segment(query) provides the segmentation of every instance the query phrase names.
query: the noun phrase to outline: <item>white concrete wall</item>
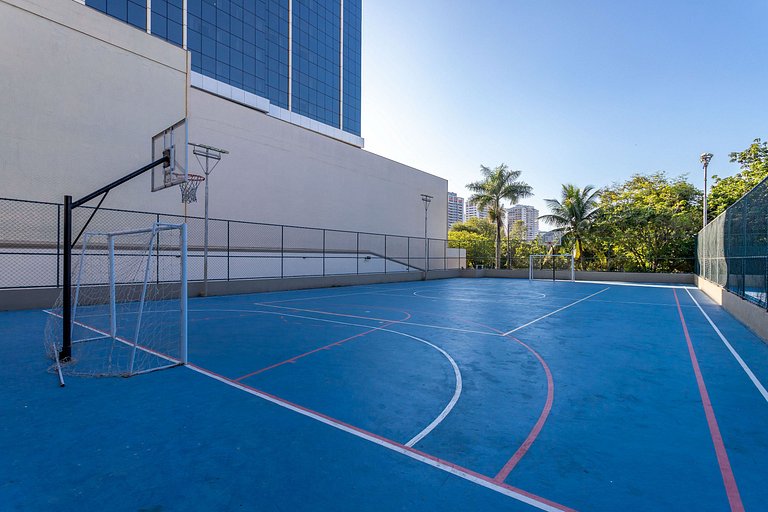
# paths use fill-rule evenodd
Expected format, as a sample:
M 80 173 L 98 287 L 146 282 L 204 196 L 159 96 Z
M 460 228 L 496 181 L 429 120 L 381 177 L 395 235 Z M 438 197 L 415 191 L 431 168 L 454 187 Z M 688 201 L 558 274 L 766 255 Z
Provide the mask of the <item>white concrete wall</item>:
M 0 197 L 60 202 L 64 193 L 80 197 L 151 161 L 151 136 L 187 115 L 190 121 L 190 140 L 230 150 L 212 175 L 210 210 L 212 217 L 412 236 L 424 236 L 424 208 L 419 194 L 426 193 L 434 197 L 429 209 L 429 237 L 446 238 L 447 181 L 201 90 L 188 88 L 187 53 L 179 48 L 72 0 L 0 0 L 0 97 L 4 98 L 0 115 Z M 111 192 L 104 206 L 111 207 L 182 214 L 178 188 L 150 194 L 150 173 Z M 191 215 L 203 215 L 202 187 L 198 202 L 188 208 Z M 191 172 L 201 173 L 197 161 L 191 159 Z
M 61 202 L 64 194 L 82 196 L 149 162 L 151 155 L 150 136 L 186 116 L 187 54 L 183 50 L 85 6 L 69 0 L 0 0 L 0 173 L 2 177 L 0 196 Z M 112 192 L 105 205 L 141 209 L 163 208 L 172 212 L 180 211 L 177 201 L 168 205 L 172 192 L 150 195 L 149 174 Z
M 424 205 L 419 194 L 426 193 L 434 197 L 429 208 L 429 237 L 445 238 L 447 219 L 447 180 L 398 163 L 194 88 L 190 95 L 190 141 L 230 150 L 211 176 L 210 209 L 212 216 L 263 222 L 413 236 L 424 236 Z M 190 214 L 202 215 L 203 208 L 201 202 L 190 206 Z

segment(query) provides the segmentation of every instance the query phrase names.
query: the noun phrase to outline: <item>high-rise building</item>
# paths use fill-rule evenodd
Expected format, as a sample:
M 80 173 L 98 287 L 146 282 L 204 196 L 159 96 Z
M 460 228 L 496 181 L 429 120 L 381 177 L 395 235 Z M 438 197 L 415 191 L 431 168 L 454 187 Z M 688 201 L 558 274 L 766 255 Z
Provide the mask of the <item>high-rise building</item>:
M 447 204 L 448 210 L 448 230 L 455 223 L 464 221 L 464 211 L 465 201 L 463 197 L 459 197 L 455 192 L 448 192 L 448 200 Z
M 539 211 L 532 206 L 526 205 L 515 205 L 507 209 L 507 222 L 511 225 L 517 221 L 522 221 L 525 227 L 525 240 L 529 241 L 535 239 L 539 233 Z
M 434 196 L 427 220 L 430 238 L 446 236 L 448 181 L 364 150 L 360 133 L 361 0 L 0 0 L 0 42 L 5 51 L 0 62 L 4 106 L 0 110 L 0 153 L 3 157 L 3 196 L 47 202 L 62 202 L 64 195 L 83 196 L 152 162 L 152 137 L 185 119 L 189 141 L 228 150 L 209 180 L 210 216 L 265 223 L 413 236 L 424 236 L 424 206 L 419 194 Z M 176 187 L 151 193 L 148 174 L 127 183 L 105 200 L 106 207 L 180 214 L 185 212 Z M 190 153 L 188 173 L 202 174 L 200 162 Z M 203 215 L 203 201 L 187 205 L 189 215 Z
M 233 98 L 256 108 L 268 108 L 273 115 L 281 109 L 356 136 L 343 138 L 347 142 L 360 144 L 361 89 L 361 0 L 317 1 L 313 0 L 129 0 L 85 0 L 85 4 L 189 51 L 191 55 L 192 85 L 214 88 L 216 93 L 227 90 Z
M 488 214 L 486 210 L 479 208 L 475 205 L 467 202 L 466 207 L 466 212 L 465 219 L 468 220 L 471 218 L 477 218 L 484 219 L 488 218 Z

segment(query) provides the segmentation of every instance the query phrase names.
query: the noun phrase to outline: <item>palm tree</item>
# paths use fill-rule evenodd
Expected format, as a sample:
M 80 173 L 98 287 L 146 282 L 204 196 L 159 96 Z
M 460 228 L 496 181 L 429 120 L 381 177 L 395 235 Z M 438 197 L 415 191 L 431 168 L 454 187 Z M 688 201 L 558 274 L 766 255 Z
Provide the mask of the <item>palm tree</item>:
M 576 261 L 580 260 L 583 247 L 583 239 L 598 211 L 598 199 L 601 192 L 589 184 L 582 189 L 571 184 L 562 184 L 561 201 L 546 198 L 545 202 L 552 213 L 548 215 L 544 215 L 539 218 L 556 226 L 555 231 L 559 232 L 572 238 L 574 242 L 573 254 Z
M 469 203 L 476 205 L 480 209 L 487 210 L 490 218 L 496 225 L 495 250 L 495 268 L 500 268 L 501 235 L 505 214 L 502 201 L 507 200 L 514 204 L 522 198 L 532 196 L 532 188 L 523 181 L 517 181 L 521 174 L 520 170 L 512 171 L 504 163 L 493 169 L 481 165 L 482 180 L 471 183 L 466 186 L 473 194 L 469 199 Z

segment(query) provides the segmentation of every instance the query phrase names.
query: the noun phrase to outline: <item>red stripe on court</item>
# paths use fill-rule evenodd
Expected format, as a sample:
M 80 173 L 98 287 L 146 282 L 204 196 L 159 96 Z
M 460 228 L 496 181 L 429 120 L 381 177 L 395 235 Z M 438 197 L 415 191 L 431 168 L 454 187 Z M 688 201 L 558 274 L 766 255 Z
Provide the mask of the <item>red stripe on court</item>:
M 406 316 L 403 319 L 399 320 L 390 321 L 378 327 L 373 328 L 369 330 L 329 344 L 312 350 L 283 361 L 255 371 L 237 378 L 233 380 L 239 382 L 243 380 L 283 365 L 294 362 L 300 359 L 323 350 L 326 350 L 360 337 L 364 336 L 373 332 L 401 322 L 406 321 L 411 318 L 410 313 L 404 312 Z
M 719 428 L 715 415 L 693 346 L 676 291 L 673 289 L 674 296 L 692 364 L 706 417 L 728 499 L 731 511 L 736 512 L 743 512 L 744 508 Z
M 503 336 L 511 339 L 522 346 L 532 354 L 539 362 L 544 370 L 547 382 L 547 397 L 541 413 L 537 421 L 532 428 L 527 437 L 517 450 L 496 475 L 493 481 L 500 483 L 504 481 L 530 448 L 540 433 L 551 411 L 554 395 L 554 386 L 552 374 L 547 364 L 538 352 L 521 340 L 517 338 L 485 324 L 475 322 L 471 322 L 497 332 Z
M 243 383 L 206 369 L 189 362 L 187 366 L 193 367 L 203 372 L 217 377 L 222 380 L 230 382 L 237 387 L 246 388 L 275 402 L 307 413 L 322 419 L 333 425 L 337 425 L 377 440 L 383 444 L 395 447 L 400 450 L 416 454 L 439 464 L 456 470 L 502 488 L 509 490 L 564 512 L 577 512 L 576 510 L 521 489 L 498 481 L 490 477 L 416 449 L 337 419 L 322 413 L 297 404 Z
M 524 347 L 536 357 L 540 363 L 546 375 L 547 385 L 547 397 L 540 416 L 527 437 L 518 449 L 493 479 L 498 482 L 503 482 L 527 452 L 541 431 L 550 413 L 552 407 L 554 394 L 554 386 L 552 374 L 548 366 L 542 357 L 532 348 L 520 340 L 514 337 L 508 336 Z

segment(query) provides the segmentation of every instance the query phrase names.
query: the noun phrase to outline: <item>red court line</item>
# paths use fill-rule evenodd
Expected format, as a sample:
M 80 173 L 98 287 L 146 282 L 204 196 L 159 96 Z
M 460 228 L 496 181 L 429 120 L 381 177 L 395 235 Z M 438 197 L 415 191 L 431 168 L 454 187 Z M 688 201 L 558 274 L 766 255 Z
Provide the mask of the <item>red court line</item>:
M 540 433 L 551 411 L 554 395 L 554 386 L 552 374 L 547 364 L 537 351 L 519 339 L 503 332 L 490 326 L 476 322 L 472 322 L 497 332 L 511 339 L 525 348 L 539 361 L 545 373 L 547 382 L 547 396 L 545 404 L 539 417 L 527 437 L 517 450 L 497 474 L 493 479 L 497 482 L 503 482 L 527 452 Z
M 573 509 L 516 487 L 512 486 L 458 465 L 363 429 L 279 397 L 243 383 L 229 378 L 188 362 L 188 367 L 198 372 L 267 400 L 278 405 L 303 414 L 331 426 L 351 433 L 366 440 L 372 441 L 379 445 L 399 452 L 420 460 L 426 459 L 432 462 L 432 467 L 452 469 L 451 473 L 466 479 L 465 475 L 488 484 L 489 488 L 504 489 L 554 509 L 564 512 L 577 512 Z
M 518 449 L 493 479 L 498 482 L 503 482 L 527 452 L 540 433 L 551 411 L 554 395 L 554 386 L 552 374 L 547 364 L 541 356 L 532 348 L 520 340 L 510 336 L 506 335 L 524 347 L 536 357 L 540 363 L 546 375 L 547 385 L 547 397 L 540 416 L 527 437 Z
M 406 321 L 411 318 L 410 313 L 404 312 L 406 317 L 400 320 L 390 321 L 378 327 L 373 328 L 369 330 L 332 343 L 312 350 L 283 361 L 255 371 L 239 377 L 233 380 L 238 382 L 245 379 L 267 371 L 286 364 L 291 363 L 317 352 L 328 349 L 332 347 L 340 345 L 354 339 L 358 338 L 400 322 Z
M 676 291 L 673 289 L 674 296 L 692 364 L 706 417 L 728 499 L 731 511 L 736 512 L 743 512 L 744 508 L 719 428 L 715 415 L 693 346 Z

